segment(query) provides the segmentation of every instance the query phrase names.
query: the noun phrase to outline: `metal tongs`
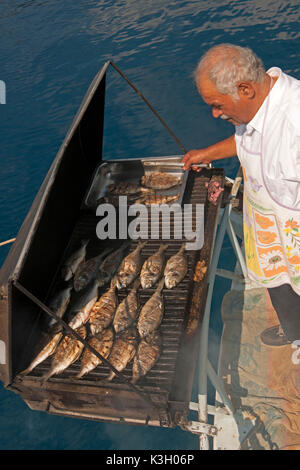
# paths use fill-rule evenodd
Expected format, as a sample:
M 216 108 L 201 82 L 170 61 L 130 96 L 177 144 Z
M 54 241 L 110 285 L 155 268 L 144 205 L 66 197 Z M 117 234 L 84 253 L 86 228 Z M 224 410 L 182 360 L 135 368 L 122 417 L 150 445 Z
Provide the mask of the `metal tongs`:
M 183 168 L 184 164 L 185 163 L 179 162 L 169 162 L 149 161 L 143 161 L 143 165 L 146 166 L 150 166 L 169 167 L 176 167 Z M 209 168 L 209 169 L 213 168 L 212 164 L 211 163 L 207 164 L 203 163 L 196 164 L 197 163 L 190 165 L 197 168 Z

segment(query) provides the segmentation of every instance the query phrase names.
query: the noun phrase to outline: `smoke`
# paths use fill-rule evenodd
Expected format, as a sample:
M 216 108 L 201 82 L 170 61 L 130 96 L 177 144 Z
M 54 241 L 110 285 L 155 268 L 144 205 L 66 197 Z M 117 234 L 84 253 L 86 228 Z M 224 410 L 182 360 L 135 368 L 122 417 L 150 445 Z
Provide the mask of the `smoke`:
M 156 427 L 157 426 L 133 426 L 122 424 L 111 424 L 109 425 L 105 425 L 105 433 L 110 442 L 110 446 L 109 450 L 176 450 L 180 449 L 183 450 L 191 450 L 199 448 L 199 441 L 197 437 L 178 428 L 172 429 Z

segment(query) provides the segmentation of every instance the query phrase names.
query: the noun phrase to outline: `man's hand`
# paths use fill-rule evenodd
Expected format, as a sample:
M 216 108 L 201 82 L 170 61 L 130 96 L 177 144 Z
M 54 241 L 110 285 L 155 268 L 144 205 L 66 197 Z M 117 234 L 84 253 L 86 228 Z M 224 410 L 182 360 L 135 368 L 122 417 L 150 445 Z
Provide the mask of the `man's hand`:
M 184 164 L 184 170 L 188 170 L 190 168 L 200 173 L 201 169 L 202 168 L 198 168 L 192 165 L 198 163 L 210 164 L 212 160 L 209 158 L 208 153 L 205 149 L 201 149 L 197 150 L 191 150 L 186 153 L 183 158 L 182 161 Z
M 181 161 L 184 163 L 184 170 L 191 168 L 199 172 L 201 168 L 194 167 L 193 164 L 201 163 L 208 164 L 215 160 L 223 159 L 224 158 L 233 157 L 237 155 L 236 150 L 235 137 L 233 135 L 228 138 L 224 140 L 205 148 L 197 150 L 191 150 L 186 153 Z

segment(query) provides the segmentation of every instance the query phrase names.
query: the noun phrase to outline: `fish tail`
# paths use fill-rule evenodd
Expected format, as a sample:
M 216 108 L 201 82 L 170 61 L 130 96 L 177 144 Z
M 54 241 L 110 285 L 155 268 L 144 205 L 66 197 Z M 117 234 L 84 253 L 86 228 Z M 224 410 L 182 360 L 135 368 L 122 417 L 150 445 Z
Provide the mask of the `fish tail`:
M 90 323 L 89 327 L 90 326 L 91 335 L 92 333 L 93 337 L 97 332 L 98 334 L 98 329 L 94 324 Z
M 54 375 L 55 372 L 53 370 L 49 370 L 51 371 L 48 371 L 45 375 L 41 377 L 41 385 L 42 385 L 53 375 Z
M 131 381 L 132 384 L 136 384 L 140 377 L 138 374 L 133 374 Z
M 147 242 L 147 240 L 142 242 L 140 239 L 138 243 L 138 247 L 141 251 L 142 248 L 146 246 Z
M 108 248 L 105 248 L 100 257 L 102 259 L 106 257 L 106 255 L 108 255 L 112 250 L 112 248 L 110 247 L 106 247 Z
M 149 188 L 144 187 L 140 187 L 140 192 L 143 193 L 148 193 L 153 191 Z
M 111 371 L 106 380 L 109 381 L 110 381 L 114 378 L 116 374 L 112 371 Z
M 111 281 L 109 289 L 110 291 L 111 289 L 115 291 L 118 287 L 118 280 L 117 276 L 114 276 Z
M 21 374 L 18 375 L 24 376 L 28 375 L 30 372 L 42 362 L 46 359 L 46 357 L 42 358 L 42 359 L 38 357 L 34 359 L 34 360 L 26 369 L 19 373 Z
M 83 377 L 85 374 L 86 373 L 84 369 L 81 369 L 79 373 L 75 375 L 74 379 L 75 377 L 75 379 L 79 379 Z
M 26 369 L 19 373 L 20 376 L 25 376 L 30 373 L 33 369 L 33 367 L 31 366 L 27 367 Z
M 140 277 L 138 277 L 134 282 L 133 287 L 132 285 L 132 289 L 133 291 L 137 290 L 140 284 Z
M 156 289 L 156 292 L 160 293 L 162 290 L 164 286 L 165 282 L 165 278 L 163 276 L 162 278 L 159 282 Z
M 166 251 L 169 245 L 167 244 L 161 244 L 159 250 L 160 248 L 160 252 L 162 252 Z
M 72 279 L 73 275 L 73 274 L 69 267 L 65 266 L 62 266 L 61 271 L 62 278 L 66 281 L 70 281 Z

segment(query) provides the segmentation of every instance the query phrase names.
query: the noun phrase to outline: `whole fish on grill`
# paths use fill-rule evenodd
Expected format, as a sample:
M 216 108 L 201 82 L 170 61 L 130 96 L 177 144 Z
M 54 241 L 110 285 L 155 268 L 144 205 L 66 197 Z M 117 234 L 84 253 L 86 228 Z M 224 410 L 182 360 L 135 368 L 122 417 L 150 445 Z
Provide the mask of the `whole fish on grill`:
M 68 285 L 55 294 L 51 299 L 48 304 L 49 309 L 53 311 L 59 318 L 63 318 L 64 313 L 65 313 L 70 301 L 71 296 L 71 292 L 73 289 L 73 283 L 69 281 Z M 58 323 L 56 319 L 50 316 L 47 323 L 47 326 L 50 330 L 57 323 Z
M 188 265 L 187 258 L 185 254 L 185 244 L 183 244 L 178 252 L 174 255 L 170 257 L 166 264 L 164 272 L 165 280 L 165 284 L 168 289 L 170 289 L 178 285 L 182 281 L 186 274 L 188 269 Z
M 159 283 L 154 294 L 150 297 L 141 310 L 138 320 L 137 326 L 140 336 L 144 337 L 151 333 L 158 328 L 162 320 L 164 312 L 164 303 L 162 294 L 162 290 L 164 286 L 164 278 L 162 278 Z
M 112 327 L 104 330 L 96 335 L 91 337 L 88 342 L 104 359 L 107 359 L 113 346 L 114 334 Z M 102 363 L 102 360 L 95 355 L 90 349 L 86 347 L 83 353 L 81 360 L 80 372 L 74 377 L 79 379 L 94 369 L 100 364 Z
M 51 364 L 50 370 L 41 378 L 42 383 L 43 383 L 53 376 L 61 373 L 64 371 L 79 358 L 84 348 L 84 344 L 78 339 L 73 336 L 68 334 L 62 339 L 57 348 Z M 82 326 L 75 330 L 84 340 L 86 337 L 86 330 L 85 326 Z
M 61 269 L 61 273 L 62 277 L 65 281 L 69 281 L 74 275 L 79 266 L 85 259 L 87 246 L 89 242 L 89 240 L 82 240 L 81 242 L 81 246 L 74 252 L 70 255 L 68 259 L 64 262 Z
M 140 193 L 146 193 L 151 192 L 151 189 L 143 187 L 133 183 L 124 181 L 116 184 L 112 184 L 107 187 L 107 192 L 108 194 L 117 195 L 132 195 Z
M 134 359 L 132 371 L 132 383 L 135 384 L 139 379 L 147 374 L 153 367 L 159 358 L 161 354 L 162 346 L 162 341 L 161 336 L 159 330 L 155 330 L 150 334 L 143 338 L 139 344 Z
M 112 282 L 115 284 L 118 289 L 124 288 L 130 285 L 133 280 L 139 275 L 142 263 L 141 252 L 142 248 L 146 245 L 147 242 L 139 242 L 137 246 L 134 251 L 133 251 L 124 258 Z
M 127 365 L 132 360 L 136 353 L 138 341 L 138 333 L 136 328 L 132 327 L 122 332 L 119 336 L 115 338 L 112 348 L 111 352 L 108 359 L 112 366 L 119 372 L 125 369 Z M 108 381 L 112 380 L 116 374 L 112 370 L 107 378 Z
M 86 261 L 80 265 L 76 272 L 74 276 L 74 288 L 76 292 L 80 291 L 88 285 L 91 281 L 93 279 L 97 276 L 99 268 L 103 260 L 111 250 L 111 248 L 106 248 L 101 254 Z
M 174 202 L 179 199 L 180 194 L 179 192 L 175 195 L 163 195 L 153 194 L 142 197 L 134 201 L 133 204 L 140 204 L 149 205 L 156 204 L 160 205 L 163 204 L 168 204 L 172 202 Z
M 152 189 L 158 190 L 169 189 L 173 187 L 177 186 L 181 184 L 181 179 L 170 174 L 165 172 L 151 172 L 151 173 L 144 175 L 141 179 L 141 184 L 146 187 Z
M 91 333 L 94 335 L 100 332 L 104 329 L 108 327 L 112 323 L 114 316 L 116 310 L 118 305 L 118 298 L 115 291 L 116 287 L 112 282 L 110 287 L 100 298 L 94 305 L 90 313 L 89 318 L 89 322 Z
M 96 278 L 93 282 L 82 291 L 76 301 L 72 302 L 72 305 L 68 314 L 67 323 L 68 321 L 69 326 L 75 329 L 86 323 L 89 318 L 90 313 L 92 309 L 98 298 L 99 285 L 100 281 Z
M 168 245 L 164 245 L 162 244 L 158 250 L 145 261 L 142 267 L 140 275 L 140 279 L 142 288 L 150 288 L 158 281 L 162 274 L 164 266 L 165 260 L 164 252 L 168 247 Z
M 110 282 L 120 265 L 124 256 L 124 253 L 129 246 L 131 242 L 130 240 L 126 240 L 118 249 L 114 251 L 106 257 L 100 265 L 99 272 L 97 276 L 100 282 L 99 286 L 101 287 Z
M 42 349 L 40 352 L 34 359 L 30 364 L 24 371 L 19 374 L 21 375 L 25 375 L 29 374 L 32 370 L 49 357 L 54 353 L 64 333 L 60 332 L 55 334 L 52 337 Z
M 119 333 L 125 330 L 134 323 L 137 317 L 139 308 L 139 304 L 137 294 L 137 290 L 140 284 L 139 278 L 138 280 L 137 278 L 130 292 L 127 296 L 119 305 L 115 313 L 113 324 L 115 332 Z

